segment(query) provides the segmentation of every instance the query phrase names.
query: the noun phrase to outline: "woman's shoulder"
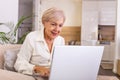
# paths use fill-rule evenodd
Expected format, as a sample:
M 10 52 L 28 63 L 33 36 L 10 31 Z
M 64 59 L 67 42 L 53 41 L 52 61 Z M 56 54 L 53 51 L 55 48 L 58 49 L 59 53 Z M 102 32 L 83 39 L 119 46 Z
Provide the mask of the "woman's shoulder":
M 29 33 L 27 33 L 29 34 L 25 37 L 32 40 L 37 38 L 40 33 L 40 31 L 32 31 Z
M 40 31 L 32 31 L 27 35 L 30 36 L 34 36 L 40 33 Z

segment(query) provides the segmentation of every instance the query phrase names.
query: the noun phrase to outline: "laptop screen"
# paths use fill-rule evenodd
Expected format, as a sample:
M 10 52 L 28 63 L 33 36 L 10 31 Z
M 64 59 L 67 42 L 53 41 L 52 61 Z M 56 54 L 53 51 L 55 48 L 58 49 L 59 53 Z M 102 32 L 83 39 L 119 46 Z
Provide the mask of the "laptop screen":
M 52 62 L 51 67 L 51 71 L 50 75 L 49 80 L 96 80 L 96 79 L 98 72 L 102 56 L 104 47 L 102 46 L 56 46 L 54 50 Z

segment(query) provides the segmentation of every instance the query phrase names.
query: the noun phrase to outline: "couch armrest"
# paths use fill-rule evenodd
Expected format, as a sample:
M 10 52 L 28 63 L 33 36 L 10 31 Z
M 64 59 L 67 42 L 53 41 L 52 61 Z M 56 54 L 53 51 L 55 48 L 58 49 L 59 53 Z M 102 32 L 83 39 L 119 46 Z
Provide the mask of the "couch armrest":
M 0 70 L 0 80 L 35 80 L 34 77 L 26 75 L 19 73 L 5 70 L 1 69 Z
M 1 45 L 0 43 L 0 69 L 3 69 L 4 65 L 4 54 L 7 49 L 15 49 L 16 47 L 16 49 L 21 47 L 21 44 L 7 44 Z

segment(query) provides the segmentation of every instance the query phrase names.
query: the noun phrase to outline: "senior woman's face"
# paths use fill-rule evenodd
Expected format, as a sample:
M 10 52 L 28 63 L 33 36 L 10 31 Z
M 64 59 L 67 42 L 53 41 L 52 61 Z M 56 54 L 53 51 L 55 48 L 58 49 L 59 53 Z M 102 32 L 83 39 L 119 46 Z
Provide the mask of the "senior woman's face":
M 45 23 L 43 24 L 45 29 L 44 36 L 45 34 L 45 38 L 50 39 L 54 39 L 60 34 L 64 21 L 64 20 L 65 19 L 61 18 L 57 20 L 53 19 L 47 22 L 43 22 Z

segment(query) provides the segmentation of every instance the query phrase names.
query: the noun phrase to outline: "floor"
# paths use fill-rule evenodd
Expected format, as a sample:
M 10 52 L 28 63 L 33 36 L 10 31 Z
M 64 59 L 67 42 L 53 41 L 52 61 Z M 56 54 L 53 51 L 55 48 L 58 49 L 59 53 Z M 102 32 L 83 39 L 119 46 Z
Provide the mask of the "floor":
M 120 80 L 120 76 L 112 72 L 112 69 L 104 69 L 101 67 L 100 66 L 99 73 L 97 74 L 102 75 L 113 76 L 117 76 Z

